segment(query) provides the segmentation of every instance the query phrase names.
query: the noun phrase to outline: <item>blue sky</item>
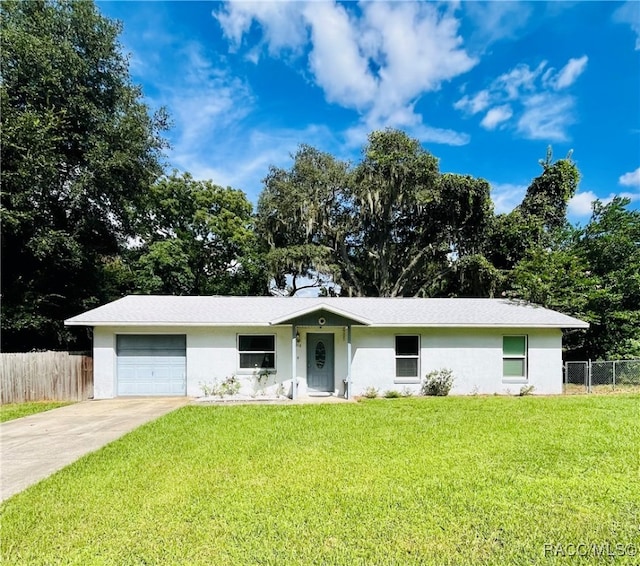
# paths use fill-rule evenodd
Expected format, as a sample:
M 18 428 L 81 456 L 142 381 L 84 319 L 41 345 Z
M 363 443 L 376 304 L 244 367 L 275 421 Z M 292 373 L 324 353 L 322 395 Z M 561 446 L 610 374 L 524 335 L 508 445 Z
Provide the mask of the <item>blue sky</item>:
M 583 224 L 589 219 L 591 200 L 619 194 L 632 198 L 634 208 L 640 207 L 640 2 L 465 2 L 449 4 L 425 2 L 267 2 L 97 2 L 102 13 L 123 23 L 121 42 L 130 59 L 130 70 L 151 108 L 165 106 L 173 119 L 167 160 L 170 166 L 244 191 L 255 204 L 270 165 L 290 167 L 291 155 L 302 142 L 346 160 L 357 161 L 369 131 L 390 127 L 403 129 L 440 160 L 440 170 L 483 177 L 491 183 L 496 210 L 504 213 L 520 202 L 529 182 L 542 171 L 538 162 L 551 144 L 555 158 L 564 158 L 571 149 L 582 175 L 578 193 L 570 205 L 570 220 Z

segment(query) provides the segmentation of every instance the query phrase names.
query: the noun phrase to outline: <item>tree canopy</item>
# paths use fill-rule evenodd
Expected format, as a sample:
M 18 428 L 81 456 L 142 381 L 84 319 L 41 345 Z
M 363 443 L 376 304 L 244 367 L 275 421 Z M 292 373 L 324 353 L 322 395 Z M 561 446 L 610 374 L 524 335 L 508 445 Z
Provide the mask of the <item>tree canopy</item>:
M 62 324 L 64 318 L 105 300 L 101 285 L 104 258 L 117 253 L 122 240 L 131 233 L 131 216 L 149 186 L 161 171 L 162 130 L 165 124 L 163 114 L 152 116 L 140 99 L 140 90 L 131 83 L 126 60 L 117 42 L 120 26 L 99 14 L 92 2 L 6 2 L 1 3 L 2 29 L 0 108 L 2 116 L 1 152 L 2 166 L 2 344 L 4 349 L 41 348 L 73 344 L 72 334 Z
M 630 200 L 616 197 L 609 204 L 595 201 L 590 222 L 583 229 L 573 228 L 566 231 L 554 247 L 533 249 L 516 266 L 511 275 L 511 295 L 585 319 L 592 326 L 586 331 L 571 331 L 567 337 L 567 345 L 573 358 L 640 358 L 640 211 L 628 209 Z
M 318 272 L 329 273 L 346 294 L 364 296 L 430 296 L 435 288 L 447 288 L 446 278 L 452 274 L 450 257 L 453 253 L 459 262 L 476 251 L 490 220 L 492 209 L 488 182 L 465 176 L 440 174 L 437 159 L 404 133 L 396 130 L 371 132 L 360 163 L 353 167 L 309 146 L 301 146 L 289 171 L 273 167 L 265 180 L 265 187 L 258 204 L 257 225 L 260 234 L 270 246 L 269 262 L 276 285 L 283 285 L 286 274 L 309 277 Z
M 141 293 L 201 295 L 216 294 L 260 294 L 266 287 L 263 268 L 257 255 L 251 203 L 242 191 L 218 186 L 209 181 L 196 181 L 188 174 L 179 175 L 175 173 L 161 179 L 150 188 L 146 198 L 146 205 L 138 219 L 138 241 L 127 250 L 126 255 L 131 272 L 131 289 Z

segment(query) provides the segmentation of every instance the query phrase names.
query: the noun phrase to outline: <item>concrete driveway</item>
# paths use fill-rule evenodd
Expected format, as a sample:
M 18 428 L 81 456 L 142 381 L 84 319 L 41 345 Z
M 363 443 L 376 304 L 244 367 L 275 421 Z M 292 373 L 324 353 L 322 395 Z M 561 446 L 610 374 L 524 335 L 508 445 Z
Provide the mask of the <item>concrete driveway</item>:
M 187 397 L 169 398 L 140 398 L 97 400 L 87 401 L 10 421 L 0 424 L 0 502 L 45 478 L 88 453 L 96 450 L 147 422 L 151 421 L 190 402 Z

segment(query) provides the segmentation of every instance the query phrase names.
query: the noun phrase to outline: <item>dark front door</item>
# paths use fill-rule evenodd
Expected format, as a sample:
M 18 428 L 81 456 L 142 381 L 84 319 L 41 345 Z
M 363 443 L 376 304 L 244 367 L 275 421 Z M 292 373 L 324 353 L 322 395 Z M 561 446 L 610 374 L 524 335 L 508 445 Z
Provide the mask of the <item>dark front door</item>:
M 313 333 L 307 335 L 307 380 L 308 388 L 315 391 L 331 392 L 335 390 L 334 379 L 334 334 L 319 334 Z

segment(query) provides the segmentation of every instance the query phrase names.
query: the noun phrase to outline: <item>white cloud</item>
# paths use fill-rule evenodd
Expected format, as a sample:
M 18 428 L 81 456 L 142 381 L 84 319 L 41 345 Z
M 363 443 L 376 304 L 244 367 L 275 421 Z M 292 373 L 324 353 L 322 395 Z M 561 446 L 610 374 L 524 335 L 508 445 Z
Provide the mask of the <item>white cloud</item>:
M 517 123 L 517 131 L 528 139 L 536 139 L 548 141 L 565 141 L 569 138 L 566 132 L 569 126 L 575 122 L 572 112 L 575 100 L 570 96 L 563 96 L 547 93 L 541 93 L 523 99 L 524 110 Z
M 510 71 L 499 76 L 493 83 L 493 90 L 501 92 L 505 95 L 508 100 L 514 100 L 519 98 L 522 94 L 534 91 L 536 79 L 541 75 L 546 65 L 546 61 L 542 61 L 535 69 L 531 70 L 527 64 L 519 64 Z
M 631 192 L 611 193 L 606 197 L 600 197 L 590 190 L 578 192 L 569 202 L 568 207 L 568 212 L 569 216 L 578 217 L 584 217 L 589 216 L 592 212 L 592 204 L 595 200 L 599 200 L 604 204 L 608 204 L 616 197 L 627 198 L 634 202 L 640 201 L 640 192 Z
M 620 185 L 632 187 L 640 187 L 640 166 L 637 169 L 631 172 L 626 173 L 619 177 L 619 181 Z
M 368 68 L 368 60 L 363 54 L 358 44 L 358 30 L 343 7 L 321 2 L 307 4 L 304 15 L 311 27 L 311 36 L 313 47 L 309 56 L 309 65 L 317 82 L 323 89 L 329 102 L 335 102 L 344 106 L 360 109 L 370 105 L 378 90 L 378 85 Z
M 265 46 L 271 56 L 277 56 L 289 50 L 297 54 L 307 41 L 307 32 L 302 15 L 302 4 L 295 2 L 254 2 L 234 1 L 222 6 L 220 10 L 212 13 L 221 25 L 224 34 L 230 42 L 234 49 L 239 49 L 242 45 L 242 40 L 245 34 L 249 32 L 254 21 L 258 23 L 262 32 L 263 40 L 259 47 Z M 253 50 L 248 56 L 256 62 L 260 55 Z
M 469 114 L 475 114 L 484 110 L 490 105 L 490 94 L 488 90 L 482 90 L 471 97 L 467 95 L 453 104 L 455 109 L 462 110 Z
M 363 23 L 367 29 L 375 30 L 380 36 L 377 53 L 371 53 L 370 61 L 379 67 L 380 88 L 375 101 L 379 112 L 384 114 L 386 110 L 405 105 L 421 93 L 437 90 L 442 82 L 467 72 L 478 62 L 462 49 L 462 40 L 458 33 L 459 21 L 450 14 L 440 14 L 436 6 L 428 3 L 385 3 L 374 2 L 363 4 L 365 12 Z
M 627 198 L 633 202 L 640 201 L 640 191 L 636 192 L 626 192 L 626 191 L 618 194 L 617 196 L 624 198 Z
M 640 4 L 635 0 L 631 0 L 622 4 L 613 14 L 612 18 L 614 22 L 628 24 L 636 35 L 635 50 L 640 50 Z
M 598 198 L 593 191 L 582 191 L 576 193 L 570 200 L 568 204 L 568 215 L 575 217 L 582 217 L 589 216 L 592 211 L 592 202 Z
M 409 130 L 410 134 L 419 139 L 425 142 L 430 142 L 454 146 L 464 146 L 470 142 L 470 137 L 468 134 L 459 132 L 449 129 L 431 127 L 423 124 L 421 124 L 415 128 Z
M 262 30 L 261 46 L 266 46 L 269 54 L 275 57 L 289 49 L 308 53 L 307 65 L 313 80 L 323 91 L 327 100 L 358 112 L 362 125 L 389 127 L 411 126 L 441 143 L 469 141 L 467 135 L 423 124 L 423 117 L 415 112 L 415 103 L 424 93 L 438 90 L 442 83 L 469 71 L 478 62 L 465 51 L 458 33 L 459 23 L 451 8 L 429 3 L 394 3 L 364 2 L 358 5 L 344 5 L 332 2 L 286 3 L 296 5 L 291 11 L 263 8 L 264 4 L 281 4 L 276 2 L 262 3 L 230 2 L 215 14 L 227 37 L 237 49 L 248 36 L 253 22 L 257 22 Z M 281 21 L 289 16 L 301 28 L 295 33 Z M 282 36 L 276 35 L 276 30 L 282 30 Z M 250 53 L 255 59 L 255 47 Z
M 557 91 L 566 89 L 575 83 L 586 67 L 588 60 L 587 56 L 570 59 L 560 71 L 547 67 L 547 61 L 542 61 L 534 69 L 526 64 L 520 64 L 499 76 L 491 82 L 490 86 L 474 94 L 466 94 L 452 106 L 468 114 L 476 114 L 485 109 L 490 108 L 479 124 L 487 130 L 509 127 L 521 136 L 528 139 L 540 139 L 548 142 L 568 140 L 568 127 L 577 122 L 574 114 L 575 97 Z
M 543 78 L 543 83 L 550 86 L 557 91 L 571 86 L 584 71 L 586 68 L 588 62 L 588 58 L 586 55 L 579 58 L 571 58 L 567 63 L 557 74 L 553 74 L 553 70 L 551 69 L 547 72 Z
M 486 45 L 499 40 L 517 37 L 518 33 L 528 22 L 533 10 L 531 3 L 517 2 L 463 2 L 463 10 L 475 22 L 472 38 L 472 42 Z
M 512 117 L 513 112 L 509 104 L 490 109 L 481 122 L 481 126 L 488 130 L 492 130 Z
M 411 109 L 398 111 L 383 120 L 372 116 L 366 120 L 362 120 L 356 125 L 346 130 L 344 134 L 347 145 L 352 148 L 363 146 L 367 141 L 367 136 L 371 131 L 384 129 L 388 127 L 402 130 L 412 137 L 418 139 L 424 143 L 435 143 L 454 146 L 463 146 L 469 144 L 470 138 L 468 134 L 449 129 L 433 127 L 425 124 L 420 119 Z
M 522 185 L 506 183 L 491 183 L 491 197 L 493 201 L 495 212 L 499 214 L 504 213 L 508 213 L 521 203 L 526 193 L 528 187 L 526 185 Z
M 169 109 L 173 125 L 166 135 L 172 145 L 166 152 L 171 166 L 190 173 L 197 179 L 210 179 L 216 184 L 244 190 L 251 201 L 255 203 L 262 188 L 262 182 L 270 165 L 290 166 L 289 155 L 296 150 L 301 140 L 328 151 L 334 151 L 336 146 L 333 134 L 326 127 L 310 125 L 300 130 L 274 128 L 268 121 L 268 117 L 256 124 L 256 96 L 247 83 L 230 72 L 205 45 L 182 37 L 164 37 L 163 42 L 163 65 L 138 65 L 135 70 L 138 80 L 142 77 L 144 83 L 153 96 L 146 95 L 146 100 L 153 109 L 164 105 Z M 168 23 L 153 19 L 153 12 L 148 23 L 151 31 L 145 31 L 145 22 L 139 24 L 138 33 L 126 43 L 135 60 L 153 61 L 156 54 L 147 36 L 156 28 L 168 28 Z

